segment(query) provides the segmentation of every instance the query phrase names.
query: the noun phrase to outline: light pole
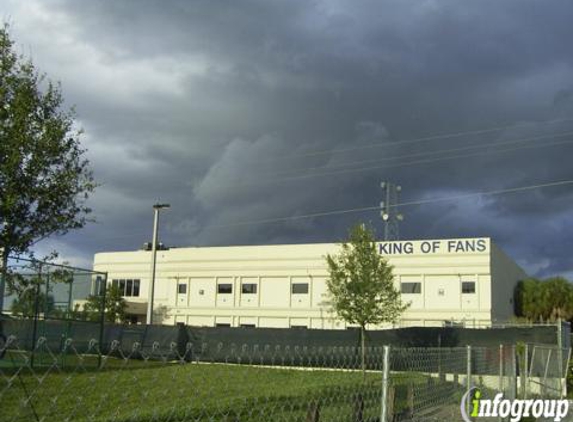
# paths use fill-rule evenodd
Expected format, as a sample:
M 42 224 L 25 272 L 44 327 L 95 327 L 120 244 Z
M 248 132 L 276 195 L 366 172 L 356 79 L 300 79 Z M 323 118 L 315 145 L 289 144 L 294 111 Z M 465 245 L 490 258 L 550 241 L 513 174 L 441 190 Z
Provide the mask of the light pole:
M 154 215 L 153 235 L 152 244 L 152 261 L 150 279 L 149 287 L 148 292 L 148 300 L 147 313 L 146 324 L 150 326 L 153 322 L 153 312 L 154 290 L 156 267 L 156 254 L 157 250 L 158 230 L 159 211 L 162 209 L 166 209 L 170 208 L 170 204 L 158 204 L 153 205 Z

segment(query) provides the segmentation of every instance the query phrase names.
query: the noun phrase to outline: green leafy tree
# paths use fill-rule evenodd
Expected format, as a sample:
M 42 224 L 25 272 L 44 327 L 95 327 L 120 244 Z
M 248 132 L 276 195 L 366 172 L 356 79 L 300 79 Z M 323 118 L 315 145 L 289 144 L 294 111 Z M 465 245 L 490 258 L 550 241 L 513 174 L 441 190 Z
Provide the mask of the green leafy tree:
M 519 282 L 516 289 L 515 299 L 516 309 L 516 315 L 527 319 L 534 322 L 541 321 L 544 317 L 544 299 L 542 292 L 541 281 L 534 278 L 529 278 Z
M 32 260 L 25 263 L 18 266 L 18 271 L 10 270 L 6 272 L 7 289 L 8 295 L 15 297 L 11 304 L 11 313 L 32 319 L 36 314 L 46 317 L 59 315 L 60 311 L 55 307 L 55 301 L 53 293 L 54 286 L 61 283 L 71 285 L 73 281 L 73 272 L 63 267 L 59 267 L 50 271 L 52 267 L 41 261 Z
M 6 24 L 0 30 L 0 249 L 2 268 L 2 276 L 0 280 L 0 311 L 2 308 L 8 256 L 12 253 L 19 254 L 29 253 L 34 244 L 50 235 L 64 234 L 70 230 L 83 227 L 91 210 L 84 203 L 95 187 L 92 174 L 79 141 L 81 131 L 74 126 L 74 112 L 63 108 L 64 102 L 59 85 L 49 81 L 37 71 L 32 62 L 16 53 Z
M 122 296 L 122 293 L 118 286 L 110 286 L 106 292 L 105 305 L 105 321 L 110 323 L 125 322 L 126 318 L 126 313 L 127 303 Z M 102 295 L 89 295 L 84 306 L 84 311 L 86 314 L 88 320 L 99 321 L 101 313 L 103 297 Z
M 573 285 L 564 278 L 562 277 L 553 277 L 548 279 L 547 279 L 542 283 L 543 287 L 543 292 L 544 302 L 546 307 L 545 311 L 548 319 L 552 320 L 556 320 L 560 318 L 566 320 L 573 318 Z
M 354 324 L 360 326 L 362 358 L 362 368 L 365 369 L 365 335 L 367 325 L 372 325 L 395 322 L 408 306 L 402 302 L 400 292 L 394 286 L 393 268 L 378 252 L 373 230 L 363 225 L 358 225 L 351 229 L 348 242 L 342 243 L 342 251 L 337 255 L 328 255 L 326 259 L 328 267 L 329 276 L 326 281 L 329 295 L 329 303 L 332 311 L 341 319 L 350 324 Z
M 11 310 L 14 315 L 19 315 L 25 318 L 33 318 L 36 314 L 36 309 L 38 310 L 38 314 L 49 313 L 54 310 L 54 299 L 52 295 L 48 295 L 44 292 L 38 292 L 34 289 L 28 289 L 20 296 L 13 301 L 11 306 Z
M 562 277 L 554 277 L 542 281 L 534 278 L 529 278 L 522 281 L 518 284 L 516 291 L 516 315 L 527 319 L 534 322 L 556 320 L 560 318 L 565 320 L 569 320 L 573 318 L 573 285 Z

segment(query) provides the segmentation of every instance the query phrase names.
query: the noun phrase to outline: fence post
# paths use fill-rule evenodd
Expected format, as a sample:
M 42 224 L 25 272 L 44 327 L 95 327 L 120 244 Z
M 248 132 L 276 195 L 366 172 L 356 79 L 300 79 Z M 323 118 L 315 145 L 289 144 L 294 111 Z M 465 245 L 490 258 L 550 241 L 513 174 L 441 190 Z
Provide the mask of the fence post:
M 503 387 L 504 385 L 503 379 L 504 373 L 504 348 L 503 344 L 500 344 L 499 349 L 499 393 L 504 393 Z M 501 415 L 497 420 L 501 422 L 502 420 Z
M 471 377 L 472 369 L 472 352 L 471 345 L 467 345 L 466 347 L 467 351 L 466 374 L 466 382 L 467 392 L 468 390 L 469 392 L 472 387 L 472 381 Z M 470 407 L 470 400 L 468 399 L 466 403 L 466 411 L 469 415 Z
M 380 422 L 387 422 L 388 402 L 388 390 L 390 362 L 389 358 L 390 352 L 390 346 L 384 346 L 383 351 L 383 369 L 381 403 L 381 409 Z
M 551 360 L 552 356 L 552 349 L 549 349 L 548 352 L 547 360 L 545 364 L 545 367 L 543 377 L 543 383 L 541 393 L 542 395 L 546 395 L 547 393 L 546 391 L 548 387 L 547 386 L 547 378 Z
M 472 354 L 471 345 L 466 346 L 467 350 L 467 354 L 466 375 L 466 384 L 468 392 L 472 387 L 471 376 L 471 372 L 472 364 L 471 366 L 472 360 Z
M 103 349 L 104 334 L 105 318 L 105 310 L 107 290 L 108 273 L 106 272 L 104 277 L 103 284 L 103 292 L 96 292 L 102 296 L 101 301 L 101 305 L 102 307 L 100 315 L 99 339 L 98 350 L 98 368 L 101 368 L 103 361 L 102 356 L 104 352 Z
M 511 382 L 511 392 L 512 396 L 511 399 L 516 399 L 518 398 L 517 389 L 517 353 L 516 346 L 515 344 L 511 346 Z
M 522 390 L 523 399 L 527 399 L 527 391 L 529 387 L 528 383 L 529 375 L 529 347 L 526 342 L 524 346 L 524 351 L 523 366 L 522 371 L 520 371 Z
M 30 361 L 30 367 L 34 368 L 35 353 L 36 349 L 37 334 L 39 314 L 39 297 L 41 293 L 41 289 L 40 285 L 42 281 L 42 266 L 40 263 L 39 267 L 38 280 L 35 291 L 34 312 L 33 328 L 32 337 L 32 345 Z
M 557 323 L 558 323 L 558 368 L 559 372 L 560 392 L 560 398 L 564 397 L 564 377 L 566 383 L 566 375 L 563 370 L 563 342 L 562 321 L 559 316 Z
M 504 348 L 503 344 L 500 344 L 499 349 L 499 392 L 502 393 L 504 392 L 503 387 L 504 383 L 503 382 L 504 370 L 503 365 L 504 367 Z

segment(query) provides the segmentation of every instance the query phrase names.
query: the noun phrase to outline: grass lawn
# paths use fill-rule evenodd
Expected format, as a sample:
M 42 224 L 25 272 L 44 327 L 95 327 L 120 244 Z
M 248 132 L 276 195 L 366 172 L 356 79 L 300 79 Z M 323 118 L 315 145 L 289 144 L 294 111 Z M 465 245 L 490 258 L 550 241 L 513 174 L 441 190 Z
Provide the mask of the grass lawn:
M 58 366 L 40 367 L 33 371 L 25 367 L 18 372 L 0 368 L 2 375 L 0 382 L 0 409 L 2 421 L 109 421 L 280 421 L 305 421 L 310 404 L 320 400 L 321 421 L 351 420 L 356 404 L 354 398 L 359 393 L 363 398 L 365 416 L 374 417 L 380 412 L 381 373 L 367 373 L 364 380 L 362 372 L 347 372 L 323 370 L 303 370 L 217 364 L 166 364 L 149 366 L 143 361 L 118 359 L 105 362 L 112 370 L 98 372 L 86 370 L 83 365 L 69 366 L 62 371 Z
M 376 420 L 380 415 L 382 376 L 381 372 L 344 371 L 323 369 L 305 370 L 262 366 L 232 365 L 217 363 L 181 363 L 134 359 L 104 358 L 103 367 L 98 369 L 99 357 L 91 355 L 68 355 L 54 356 L 47 353 L 37 353 L 34 358 L 34 369 L 30 364 L 30 354 L 10 352 L 0 362 L 0 418 L 1 422 L 58 421 L 123 421 L 127 422 L 170 421 L 209 421 L 240 422 L 269 421 L 305 421 L 310 408 L 319 403 L 321 421 L 354 421 L 358 408 L 363 407 L 364 420 Z M 416 395 L 415 409 L 420 410 L 435 409 L 437 404 L 451 401 L 459 392 L 459 384 L 443 382 L 419 373 L 410 372 L 391 375 L 392 383 L 395 389 L 395 413 L 404 412 L 408 405 L 408 384 Z

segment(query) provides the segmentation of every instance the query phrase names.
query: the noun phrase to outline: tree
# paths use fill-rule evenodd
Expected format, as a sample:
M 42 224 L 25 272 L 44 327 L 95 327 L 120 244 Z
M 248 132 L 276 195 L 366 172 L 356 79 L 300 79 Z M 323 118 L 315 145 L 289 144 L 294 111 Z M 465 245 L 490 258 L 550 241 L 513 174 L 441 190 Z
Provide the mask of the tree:
M 567 320 L 573 318 L 573 285 L 562 277 L 553 277 L 542 281 L 534 278 L 525 279 L 519 283 L 516 289 L 516 314 L 534 322 L 556 320 L 560 318 Z
M 38 315 L 42 314 L 44 318 L 58 314 L 59 312 L 55 305 L 55 301 L 53 291 L 54 286 L 61 283 L 67 284 L 70 289 L 73 282 L 73 272 L 63 267 L 50 271 L 50 266 L 41 261 L 31 260 L 21 261 L 17 272 L 9 268 L 6 273 L 6 282 L 8 295 L 15 297 L 11 304 L 11 310 L 13 314 L 22 316 L 26 318 L 32 318 Z
M 516 316 L 524 317 L 531 321 L 538 321 L 543 319 L 544 315 L 544 307 L 541 282 L 534 278 L 529 278 L 518 282 L 516 289 L 515 298 Z
M 38 292 L 29 289 L 25 291 L 23 295 L 15 299 L 12 303 L 11 310 L 14 315 L 20 315 L 25 318 L 34 318 L 38 313 L 38 315 L 44 312 L 52 312 L 54 309 L 54 299 L 52 295 L 47 295 L 43 292 Z
M 123 322 L 126 320 L 126 312 L 127 304 L 125 300 L 122 296 L 122 293 L 118 286 L 111 285 L 106 293 L 105 304 L 105 321 L 110 323 Z M 84 310 L 89 320 L 98 321 L 101 315 L 103 296 L 101 295 L 89 295 L 84 306 Z
M 378 252 L 373 230 L 363 225 L 358 225 L 351 229 L 348 242 L 343 242 L 340 254 L 326 257 L 328 267 L 329 277 L 326 281 L 329 295 L 329 303 L 333 312 L 340 318 L 349 324 L 355 324 L 360 327 L 362 358 L 362 368 L 365 369 L 365 340 L 366 326 L 372 324 L 391 323 L 396 321 L 401 314 L 408 306 L 402 303 L 400 292 L 394 286 L 393 268 Z
M 573 318 L 573 286 L 564 277 L 553 277 L 543 281 L 544 289 L 545 302 L 547 305 L 547 311 L 549 315 L 549 319 L 554 320 L 561 319 L 568 320 Z
M 66 234 L 69 230 L 83 227 L 88 221 L 87 216 L 91 210 L 84 203 L 96 186 L 89 165 L 79 141 L 81 131 L 74 126 L 75 112 L 63 108 L 64 102 L 59 84 L 54 84 L 36 70 L 32 62 L 17 54 L 9 34 L 7 25 L 0 29 L 0 243 L 2 274 L 0 281 L 0 310 L 2 309 L 8 256 L 12 253 L 19 254 L 29 253 L 34 244 L 48 236 Z

